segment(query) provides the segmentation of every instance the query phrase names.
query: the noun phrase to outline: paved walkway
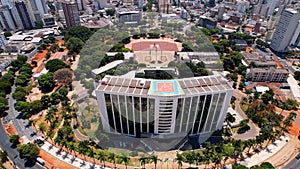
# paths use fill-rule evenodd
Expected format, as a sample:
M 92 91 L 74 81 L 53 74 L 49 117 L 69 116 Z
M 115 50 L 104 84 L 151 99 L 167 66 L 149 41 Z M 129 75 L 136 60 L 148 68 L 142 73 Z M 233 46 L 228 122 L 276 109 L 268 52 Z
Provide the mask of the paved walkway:
M 273 144 L 271 144 L 266 148 L 262 151 L 240 162 L 242 164 L 248 167 L 250 167 L 261 163 L 268 159 L 274 155 L 278 152 L 285 146 L 286 146 L 288 142 L 286 142 L 290 140 L 291 139 L 287 136 L 281 136 L 280 139 L 276 140 Z
M 60 151 L 59 148 L 56 147 L 51 145 L 49 142 L 45 141 L 45 144 L 40 148 L 42 149 L 50 154 L 56 158 L 66 163 L 71 165 L 76 168 L 85 169 L 104 169 L 104 167 L 101 168 L 101 166 L 88 162 L 69 154 L 64 151 Z M 105 167 L 105 169 L 111 169 L 106 167 Z

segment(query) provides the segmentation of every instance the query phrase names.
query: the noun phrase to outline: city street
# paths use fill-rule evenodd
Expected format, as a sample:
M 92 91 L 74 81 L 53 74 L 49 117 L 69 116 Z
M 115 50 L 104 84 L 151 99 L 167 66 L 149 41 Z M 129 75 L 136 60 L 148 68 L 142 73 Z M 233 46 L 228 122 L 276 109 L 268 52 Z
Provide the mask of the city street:
M 9 142 L 9 138 L 4 129 L 1 122 L 0 127 L 0 139 L 1 137 L 0 145 L 2 149 L 2 150 L 6 151 L 9 157 L 14 163 L 17 166 L 21 169 L 25 168 L 38 169 L 43 169 L 43 167 L 37 164 L 34 164 L 26 162 L 22 159 L 19 157 L 19 153 L 16 148 L 12 148 L 11 145 L 13 145 Z

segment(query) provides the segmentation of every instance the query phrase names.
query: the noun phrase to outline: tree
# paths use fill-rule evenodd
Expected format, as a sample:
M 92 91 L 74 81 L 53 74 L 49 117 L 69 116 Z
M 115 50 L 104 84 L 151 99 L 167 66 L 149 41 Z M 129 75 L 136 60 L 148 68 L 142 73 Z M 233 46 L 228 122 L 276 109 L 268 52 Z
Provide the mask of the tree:
M 44 134 L 46 130 L 46 127 L 44 123 L 40 123 L 39 126 L 39 131 Z
M 0 79 L 0 83 L 1 89 L 0 87 L 0 92 L 2 92 L 6 94 L 9 94 L 11 90 L 11 86 L 10 82 L 6 80 Z
M 12 33 L 7 31 L 5 32 L 4 33 L 5 38 L 7 38 L 13 35 L 12 34 Z
M 51 57 L 51 53 L 49 52 L 47 52 L 45 56 L 46 61 L 47 60 Z
M 55 43 L 56 42 L 56 38 L 53 36 L 49 36 L 49 38 L 48 38 L 51 43 Z
M 60 69 L 54 72 L 54 80 L 59 83 L 60 83 L 65 86 L 66 86 L 72 82 L 73 76 L 73 71 L 71 69 L 67 68 L 62 68 L 64 69 Z
M 41 98 L 41 102 L 43 106 L 43 108 L 48 108 L 51 104 L 51 99 L 49 95 L 43 95 Z
M 103 162 L 103 166 L 105 169 L 105 161 L 107 160 L 107 156 L 106 155 L 103 151 L 99 151 L 97 154 L 97 158 L 102 164 Z
M 184 159 L 182 155 L 182 154 L 177 153 L 176 155 L 176 159 L 174 160 L 176 160 L 178 164 L 178 168 L 181 168 L 182 167 L 182 163 Z
M 26 160 L 30 160 L 37 156 L 39 154 L 40 150 L 36 145 L 32 143 L 27 143 L 29 144 L 20 144 L 17 146 L 17 150 L 19 151 L 21 157 L 25 158 Z
M 25 101 L 25 99 L 26 95 L 27 95 L 25 91 L 22 91 L 18 90 L 20 91 L 15 91 L 12 96 L 13 96 L 13 98 L 17 100 L 21 100 Z
M 13 145 L 17 145 L 20 144 L 19 137 L 20 139 L 19 135 L 16 135 L 14 134 L 9 136 L 9 140 Z
M 126 168 L 127 169 L 127 165 L 129 164 L 130 158 L 127 156 L 124 155 L 120 157 L 121 165 L 123 162 Z
M 109 160 L 114 163 L 114 168 L 116 168 L 116 155 L 113 153 L 109 153 L 108 157 L 108 161 Z
M 51 52 L 54 53 L 59 49 L 59 48 L 58 44 L 54 43 L 50 48 Z
M 43 91 L 50 91 L 54 88 L 55 84 L 53 76 L 53 73 L 52 72 L 48 72 L 48 73 L 42 75 L 38 80 L 39 85 Z
M 153 162 L 155 166 L 155 169 L 156 169 L 157 164 L 158 160 L 158 156 L 156 155 L 151 155 L 150 158 L 151 162 Z
M 300 71 L 295 71 L 294 73 L 294 77 L 296 80 L 300 80 Z
M 6 163 L 4 162 L 8 161 L 8 155 L 6 151 L 1 151 L 0 149 L 0 157 L 1 163 Z
M 67 41 L 71 38 L 78 38 L 82 40 L 84 42 L 89 39 L 92 34 L 92 33 L 89 28 L 82 26 L 74 26 L 70 28 L 69 28 L 66 33 L 65 36 L 65 40 Z
M 148 158 L 146 157 L 143 157 L 139 158 L 139 160 L 141 164 L 143 167 L 141 167 L 145 169 L 146 167 L 145 168 L 146 163 L 148 160 Z
M 69 39 L 66 44 L 67 49 L 70 50 L 71 53 L 77 53 L 77 54 L 79 53 L 81 48 L 83 47 L 84 43 L 81 39 L 74 37 L 73 37 Z
M 115 10 L 113 9 L 108 9 L 105 11 L 107 15 L 114 16 L 115 14 Z
M 64 68 L 68 68 L 70 66 L 66 64 L 61 60 L 59 59 L 52 59 L 54 60 L 49 60 L 46 64 L 46 69 L 50 71 L 50 72 L 54 72 L 60 69 Z

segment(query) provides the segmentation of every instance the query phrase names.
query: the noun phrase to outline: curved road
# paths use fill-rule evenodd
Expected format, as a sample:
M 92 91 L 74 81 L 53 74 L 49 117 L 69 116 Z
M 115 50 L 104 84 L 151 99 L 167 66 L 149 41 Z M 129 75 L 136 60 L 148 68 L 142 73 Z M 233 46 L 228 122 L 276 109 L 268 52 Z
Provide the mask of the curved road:
M 44 168 L 37 164 L 31 164 L 26 162 L 22 159 L 19 157 L 19 153 L 16 148 L 12 148 L 11 145 L 13 145 L 9 142 L 9 138 L 4 129 L 2 125 L 2 123 L 0 123 L 0 136 L 1 140 L 0 142 L 0 146 L 2 149 L 2 150 L 6 151 L 9 157 L 14 163 L 17 166 L 22 169 L 24 168 L 39 169 L 44 169 Z
M 241 139 L 243 140 L 255 138 L 259 133 L 259 128 L 255 126 L 253 122 L 250 119 L 249 122 L 250 130 L 247 131 L 247 132 L 240 134 L 235 134 L 234 133 L 233 138 L 237 139 Z M 235 110 L 243 119 L 247 119 L 248 118 L 247 116 L 242 110 L 239 103 L 240 103 L 241 97 L 245 95 L 245 94 L 236 89 L 234 91 L 234 97 L 236 97 L 235 106 Z

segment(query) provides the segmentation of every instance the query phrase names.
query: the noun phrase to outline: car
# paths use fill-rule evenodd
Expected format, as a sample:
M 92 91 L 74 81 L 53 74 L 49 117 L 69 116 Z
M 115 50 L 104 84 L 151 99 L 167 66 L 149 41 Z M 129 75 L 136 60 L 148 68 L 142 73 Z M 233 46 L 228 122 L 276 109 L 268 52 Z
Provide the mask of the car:
M 300 153 L 294 158 L 299 159 L 300 159 Z

